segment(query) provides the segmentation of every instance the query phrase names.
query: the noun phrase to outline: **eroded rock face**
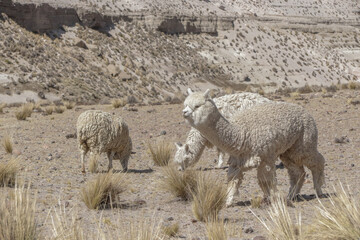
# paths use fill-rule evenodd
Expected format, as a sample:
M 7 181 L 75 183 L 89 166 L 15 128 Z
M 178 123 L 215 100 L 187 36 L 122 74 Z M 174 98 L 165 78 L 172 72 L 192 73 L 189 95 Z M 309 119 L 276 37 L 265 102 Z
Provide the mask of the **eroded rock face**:
M 110 13 L 112 14 L 101 13 L 95 10 L 77 7 L 70 8 L 59 6 L 55 7 L 47 3 L 38 5 L 31 3 L 15 3 L 11 0 L 4 0 L 0 2 L 0 11 L 6 14 L 20 25 L 30 31 L 41 33 L 57 29 L 63 26 L 73 26 L 78 23 L 84 26 L 104 32 L 107 32 L 116 22 L 120 21 L 133 22 L 139 24 L 143 24 L 150 28 L 155 29 L 168 34 L 197 33 L 207 33 L 216 35 L 219 30 L 230 30 L 234 28 L 234 17 L 202 16 L 190 16 L 156 15 L 139 13 L 119 14 Z

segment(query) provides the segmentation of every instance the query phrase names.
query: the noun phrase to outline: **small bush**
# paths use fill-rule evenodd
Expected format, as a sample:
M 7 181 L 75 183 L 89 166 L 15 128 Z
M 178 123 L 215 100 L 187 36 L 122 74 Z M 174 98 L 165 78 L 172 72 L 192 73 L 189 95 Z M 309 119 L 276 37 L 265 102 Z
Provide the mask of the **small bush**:
M 168 166 L 161 169 L 162 175 L 165 177 L 161 179 L 160 186 L 161 189 L 168 191 L 176 197 L 180 197 L 184 200 L 190 200 L 192 195 L 190 194 L 195 190 L 196 186 L 197 172 L 188 168 L 184 171 L 178 171 L 174 166 Z
M 22 106 L 19 110 L 15 112 L 15 115 L 18 120 L 26 120 L 26 118 L 30 117 L 32 113 L 34 106 L 34 104 L 30 103 L 29 103 L 22 105 Z
M 82 190 L 81 197 L 84 202 L 89 209 L 93 209 L 106 208 L 113 205 L 111 204 L 117 200 L 119 194 L 125 191 L 127 185 L 124 178 L 124 174 L 115 174 L 108 172 L 110 173 L 97 175 L 93 180 L 88 182 Z
M 192 210 L 196 218 L 200 221 L 210 221 L 214 219 L 218 216 L 220 211 L 225 205 L 227 194 L 226 188 L 219 180 L 212 177 L 206 174 L 198 174 L 197 178 L 195 191 L 192 192 L 192 196 L 193 200 L 192 205 Z
M 69 101 L 65 101 L 64 104 L 64 105 L 66 108 L 67 109 L 73 109 L 75 107 L 76 103 L 74 102 Z
M 348 83 L 348 88 L 352 90 L 353 90 L 357 89 L 359 84 L 355 83 L 357 82 L 351 81 Z
M 52 115 L 52 114 L 54 110 L 54 106 L 47 106 L 46 105 L 45 110 L 46 115 Z
M 54 110 L 55 112 L 60 114 L 64 112 L 65 111 L 65 107 L 63 106 L 57 106 L 53 108 L 55 109 Z
M 335 188 L 335 196 L 332 196 L 328 199 L 331 201 L 327 204 L 320 200 L 319 201 L 320 206 L 317 207 L 317 212 L 314 223 L 312 223 L 310 227 L 308 239 L 351 239 L 353 240 L 360 239 L 360 200 L 355 198 L 349 193 L 353 192 L 349 189 L 345 189 L 341 183 L 338 188 Z
M 8 197 L 4 194 L 0 195 L 1 196 L 0 203 L 0 239 L 8 240 L 34 240 L 38 239 L 38 235 L 37 224 L 35 220 L 36 208 L 36 201 L 30 199 L 30 189 L 26 189 L 17 187 L 14 190 L 14 194 Z
M 228 235 L 226 229 L 225 224 L 223 219 L 219 220 L 214 219 L 214 220 L 206 222 L 206 230 L 207 236 L 209 240 L 226 240 L 228 239 Z
M 19 160 L 15 158 L 11 158 L 8 162 L 4 163 L 0 163 L 0 186 L 2 187 L 7 186 L 11 187 L 15 185 L 16 179 L 17 174 L 19 170 Z
M 149 143 L 148 144 L 148 150 L 155 165 L 160 166 L 167 166 L 169 163 L 173 149 L 173 146 L 170 142 L 162 141 L 161 142 L 156 144 L 155 146 Z
M 172 237 L 176 236 L 179 230 L 179 226 L 178 223 L 175 223 L 167 226 L 163 226 L 162 228 L 162 232 L 166 235 L 170 237 Z
M 11 137 L 9 135 L 5 135 L 3 138 L 3 139 L 2 143 L 5 150 L 8 154 L 12 154 L 13 150 L 13 143 Z
M 306 239 L 303 234 L 301 220 L 301 214 L 297 219 L 297 224 L 293 223 L 288 210 L 286 199 L 278 194 L 275 194 L 271 199 L 271 204 L 270 208 L 268 212 L 268 216 L 264 216 L 261 220 L 253 211 L 254 216 L 258 219 L 265 228 L 269 235 L 269 239 L 286 240 L 299 240 Z
M 111 103 L 114 108 L 124 107 L 127 103 L 128 102 L 124 99 L 113 99 Z
M 97 173 L 98 171 L 98 160 L 99 156 L 96 154 L 91 154 L 89 164 L 89 171 L 92 173 Z
M 1 103 L 0 106 L 0 111 L 1 115 L 3 113 L 3 109 L 8 105 L 5 103 Z
M 251 202 L 251 207 L 254 208 L 260 208 L 262 201 L 262 197 L 256 196 L 257 197 L 253 197 L 250 202 Z
M 306 85 L 297 89 L 297 92 L 302 94 L 309 93 L 313 92 L 313 90 L 308 84 L 304 84 Z

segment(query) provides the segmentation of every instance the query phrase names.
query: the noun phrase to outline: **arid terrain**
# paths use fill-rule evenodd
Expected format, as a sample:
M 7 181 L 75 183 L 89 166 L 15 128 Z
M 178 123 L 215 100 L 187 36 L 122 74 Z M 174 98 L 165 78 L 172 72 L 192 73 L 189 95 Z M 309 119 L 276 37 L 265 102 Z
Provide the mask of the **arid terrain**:
M 18 108 L 4 108 L 4 114 L 0 114 L 1 138 L 8 134 L 12 137 L 14 144 L 13 155 L 17 155 L 21 161 L 21 170 L 18 177 L 23 181 L 30 184 L 32 197 L 37 198 L 37 209 L 36 220 L 43 237 L 51 237 L 51 215 L 59 204 L 65 206 L 69 220 L 73 214 L 85 230 L 86 234 L 94 234 L 100 225 L 104 232 L 128 231 L 130 223 L 135 224 L 145 219 L 155 223 L 168 224 L 179 223 L 179 231 L 175 239 L 206 239 L 205 224 L 196 220 L 192 212 L 190 202 L 182 201 L 169 193 L 159 189 L 159 180 L 163 177 L 160 171 L 161 167 L 155 167 L 147 150 L 147 143 L 155 143 L 165 140 L 169 142 L 184 142 L 190 128 L 181 116 L 182 104 L 169 104 L 154 106 L 127 106 L 115 109 L 110 105 L 79 105 L 60 114 L 45 115 L 35 112 L 25 121 L 16 120 L 14 113 Z M 80 156 L 75 138 L 71 138 L 76 131 L 76 122 L 78 115 L 89 109 L 100 109 L 123 117 L 129 125 L 135 153 L 129 161 L 129 170 L 125 178 L 129 182 L 128 190 L 120 195 L 121 201 L 118 208 L 103 210 L 89 210 L 80 199 L 80 193 L 86 182 L 96 176 L 88 171 L 85 176 L 81 173 Z M 326 182 L 325 193 L 333 193 L 333 186 L 340 182 L 350 186 L 351 192 L 355 197 L 360 197 L 359 183 L 360 147 L 359 90 L 339 90 L 331 93 L 314 92 L 306 94 L 297 94 L 292 97 L 276 96 L 277 101 L 282 100 L 299 104 L 312 114 L 317 123 L 319 134 L 319 149 L 326 159 L 325 176 Z M 250 239 L 256 236 L 267 236 L 264 228 L 258 221 L 250 210 L 261 216 L 266 215 L 267 207 L 259 208 L 251 208 L 250 200 L 262 195 L 256 179 L 256 171 L 250 171 L 245 175 L 245 179 L 240 189 L 240 196 L 236 198 L 234 206 L 221 210 L 220 215 L 230 223 L 234 239 Z M 294 203 L 295 208 L 290 208 L 290 212 L 294 218 L 296 210 L 301 212 L 303 224 L 310 224 L 315 214 L 315 207 L 319 203 L 314 197 L 311 175 L 307 169 L 306 181 L 302 190 L 303 197 L 307 200 Z M 226 168 L 215 169 L 216 150 L 206 150 L 200 161 L 195 167 L 199 171 L 205 171 L 221 180 L 226 188 Z M 278 186 L 281 193 L 286 194 L 289 186 L 288 176 L 285 169 L 277 169 Z M 103 154 L 100 159 L 100 171 L 106 171 L 108 162 Z M 2 148 L 0 162 L 10 158 Z M 122 168 L 119 161 L 114 161 L 114 169 L 119 172 Z M 1 188 L 1 194 L 11 190 L 11 188 Z

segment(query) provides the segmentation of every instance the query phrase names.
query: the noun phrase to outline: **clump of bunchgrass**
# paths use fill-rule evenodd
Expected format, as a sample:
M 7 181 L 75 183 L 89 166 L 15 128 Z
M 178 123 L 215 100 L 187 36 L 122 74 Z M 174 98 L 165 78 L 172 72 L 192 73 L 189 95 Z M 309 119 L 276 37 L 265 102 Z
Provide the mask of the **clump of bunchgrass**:
M 329 197 L 329 202 L 325 201 L 319 199 L 319 206 L 317 206 L 317 213 L 314 222 L 310 226 L 308 234 L 308 239 L 346 239 L 353 240 L 360 239 L 360 200 L 349 193 L 352 192 L 349 187 L 347 189 L 340 183 L 338 187 L 334 187 L 335 191 L 335 195 Z
M 68 109 L 73 109 L 75 107 L 76 103 L 71 101 L 64 101 L 64 103 L 63 103 L 67 110 Z
M 219 221 L 216 217 L 215 219 L 206 222 L 206 230 L 207 236 L 209 240 L 226 240 L 228 239 L 228 235 L 226 229 L 226 225 L 223 219 L 219 219 Z
M 106 208 L 110 206 L 118 200 L 118 195 L 125 191 L 127 184 L 124 177 L 124 174 L 116 173 L 116 174 L 110 172 L 106 174 L 101 174 L 97 175 L 94 179 L 86 183 L 86 184 L 83 188 L 81 193 L 81 197 L 83 201 L 89 209 L 93 209 Z
M 163 178 L 160 179 L 160 188 L 169 192 L 176 197 L 179 197 L 184 200 L 190 200 L 192 195 L 191 193 L 195 190 L 196 186 L 197 172 L 191 169 L 187 169 L 184 171 L 178 171 L 174 166 L 170 165 L 161 169 L 161 171 Z
M 198 174 L 196 181 L 196 186 L 195 191 L 192 192 L 192 200 L 193 198 L 192 206 L 192 210 L 196 218 L 200 221 L 208 221 L 212 220 L 219 215 L 220 210 L 225 207 L 225 204 L 227 196 L 227 191 L 225 186 L 216 178 L 210 176 L 210 175 L 201 173 L 203 174 Z
M 160 142 L 154 145 L 148 143 L 148 150 L 155 165 L 160 166 L 166 166 L 169 164 L 171 157 L 173 149 L 173 145 L 169 142 L 164 141 L 160 141 Z
M 179 224 L 177 223 L 175 223 L 170 225 L 164 226 L 162 228 L 162 232 L 167 236 L 172 237 L 176 236 L 179 230 Z
M 11 187 L 15 185 L 16 179 L 17 174 L 19 170 L 19 160 L 16 158 L 12 158 L 6 162 L 0 162 L 0 186 L 2 187 L 7 186 Z
M 8 197 L 4 194 L 0 195 L 0 239 L 23 240 L 36 240 L 39 236 L 37 226 L 38 226 L 35 220 L 36 208 L 36 201 L 31 199 L 30 189 L 24 189 L 24 187 L 20 187 L 16 186 L 13 193 Z
M 55 107 L 54 109 L 54 106 L 47 106 L 46 105 L 45 110 L 46 115 L 51 115 L 54 111 Z
M 127 103 L 126 99 L 113 99 L 111 102 L 112 106 L 115 108 L 117 108 L 125 106 Z
M 3 110 L 7 105 L 6 103 L 1 103 L 0 106 L 0 114 L 4 113 Z
M 252 209 L 253 208 L 260 208 L 261 206 L 262 201 L 262 197 L 257 196 L 253 196 L 255 197 L 252 197 L 250 201 Z
M 15 112 L 15 115 L 18 120 L 25 120 L 29 117 L 30 117 L 32 113 L 34 108 L 34 104 L 30 103 L 26 103 L 28 104 L 23 104 L 20 108 L 20 109 Z
M 13 150 L 13 142 L 10 136 L 9 135 L 5 135 L 3 138 L 2 143 L 3 146 L 6 152 L 6 153 L 11 154 L 12 154 Z
M 98 164 L 99 166 L 98 162 L 99 156 L 96 154 L 91 154 L 90 156 L 89 167 L 89 171 L 92 173 L 97 173 L 98 171 Z
M 292 219 L 288 210 L 287 202 L 285 198 L 278 194 L 274 194 L 271 199 L 271 204 L 268 211 L 267 215 L 261 218 L 257 216 L 253 211 L 254 216 L 255 216 L 265 228 L 269 236 L 269 239 L 286 240 L 298 240 L 305 239 L 302 228 L 301 217 L 301 213 L 297 217 L 297 223 L 294 223 Z
M 132 222 L 128 225 L 127 223 L 126 228 L 126 230 L 122 231 L 120 237 L 121 238 L 113 238 L 112 236 L 108 236 L 107 240 L 108 239 L 112 239 L 133 240 L 163 240 L 167 239 L 163 233 L 162 230 L 161 225 L 158 221 L 154 221 L 142 220 L 142 221 L 138 223 Z
M 63 106 L 55 106 L 54 109 L 55 112 L 60 114 L 64 112 L 66 108 Z

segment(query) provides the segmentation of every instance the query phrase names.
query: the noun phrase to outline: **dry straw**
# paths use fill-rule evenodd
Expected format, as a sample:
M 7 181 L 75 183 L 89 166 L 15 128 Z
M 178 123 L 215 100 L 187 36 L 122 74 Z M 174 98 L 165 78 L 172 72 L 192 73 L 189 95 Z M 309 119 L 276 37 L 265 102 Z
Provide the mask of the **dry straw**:
M 84 202 L 89 209 L 95 209 L 111 207 L 114 202 L 118 199 L 118 195 L 125 191 L 127 184 L 125 181 L 124 174 L 116 173 L 116 174 L 110 172 L 106 174 L 101 174 L 97 175 L 94 179 L 86 183 L 86 184 L 83 188 L 81 193 L 81 197 Z
M 154 145 L 148 143 L 148 150 L 155 165 L 160 166 L 166 166 L 169 164 L 171 157 L 173 149 L 173 145 L 168 141 L 164 141 L 164 140 Z
M 12 154 L 13 150 L 13 143 L 11 137 L 9 135 L 5 135 L 3 138 L 2 144 L 5 150 L 8 154 Z
M 2 162 L 0 162 L 0 186 L 2 187 L 7 186 L 11 187 L 15 185 L 16 179 L 17 174 L 19 170 L 19 161 L 17 158 L 13 158 L 13 156 L 10 160 L 4 163 Z

